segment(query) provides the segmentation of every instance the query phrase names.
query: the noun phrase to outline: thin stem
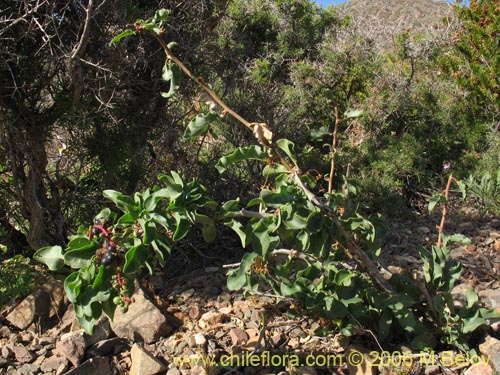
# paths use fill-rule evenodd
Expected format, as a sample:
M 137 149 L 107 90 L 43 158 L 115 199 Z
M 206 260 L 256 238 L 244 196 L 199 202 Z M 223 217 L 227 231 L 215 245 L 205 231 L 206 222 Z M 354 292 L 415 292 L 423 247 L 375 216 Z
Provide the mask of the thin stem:
M 337 146 L 337 137 L 339 124 L 343 121 L 339 118 L 339 114 L 338 107 L 335 107 L 334 111 L 335 121 L 333 133 L 332 145 L 331 150 L 331 165 L 328 183 L 328 194 L 331 194 L 333 190 L 333 178 L 335 171 L 335 162 Z
M 440 247 L 443 245 L 443 236 L 444 228 L 446 220 L 447 212 L 447 204 L 450 190 L 452 182 L 456 180 L 455 179 L 452 174 L 450 174 L 444 194 L 446 200 L 443 204 L 442 216 L 440 224 L 438 228 L 438 233 L 439 231 L 437 246 Z

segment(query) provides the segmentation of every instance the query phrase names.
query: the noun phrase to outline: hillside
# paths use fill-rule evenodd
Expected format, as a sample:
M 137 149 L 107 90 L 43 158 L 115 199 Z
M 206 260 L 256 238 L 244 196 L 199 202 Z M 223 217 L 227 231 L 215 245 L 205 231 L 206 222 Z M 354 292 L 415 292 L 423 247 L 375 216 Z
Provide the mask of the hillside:
M 354 23 L 361 33 L 374 41 L 377 45 L 384 46 L 388 46 L 392 44 L 394 35 L 406 30 L 410 31 L 415 34 L 443 31 L 450 26 L 443 21 L 448 17 L 453 16 L 453 5 L 444 1 L 432 0 L 351 0 L 338 7 L 339 13 L 344 16 L 348 16 L 352 17 Z

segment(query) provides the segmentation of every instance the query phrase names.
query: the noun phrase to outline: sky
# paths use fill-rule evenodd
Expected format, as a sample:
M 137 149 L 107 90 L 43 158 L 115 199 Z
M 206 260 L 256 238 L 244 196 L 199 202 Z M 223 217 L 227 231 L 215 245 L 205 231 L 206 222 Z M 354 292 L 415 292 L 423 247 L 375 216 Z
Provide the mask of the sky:
M 343 3 L 347 1 L 348 0 L 315 0 L 315 2 L 322 6 L 333 5 L 338 5 Z M 451 0 L 450 1 L 451 3 Z

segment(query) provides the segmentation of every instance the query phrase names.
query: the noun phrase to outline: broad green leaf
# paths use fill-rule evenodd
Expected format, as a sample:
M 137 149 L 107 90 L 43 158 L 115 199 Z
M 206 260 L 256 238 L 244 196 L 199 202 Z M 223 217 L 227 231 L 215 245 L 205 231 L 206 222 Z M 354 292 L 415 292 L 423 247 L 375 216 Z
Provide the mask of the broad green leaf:
M 446 203 L 447 201 L 446 197 L 444 195 L 440 194 L 436 195 L 434 195 L 429 201 L 429 207 L 428 205 L 429 212 L 432 212 L 436 205 L 436 204 L 441 203 Z
M 276 143 L 277 146 L 286 153 L 287 156 L 292 160 L 295 165 L 297 165 L 296 157 L 295 152 L 295 144 L 287 139 L 279 139 Z
M 113 38 L 110 43 L 110 45 L 113 44 L 120 42 L 123 39 L 131 35 L 135 35 L 136 33 L 135 31 L 128 29 L 126 30 L 125 30 L 121 33 Z
M 189 231 L 191 224 L 189 220 L 185 217 L 176 212 L 174 215 L 173 215 L 176 221 L 177 226 L 173 236 L 173 241 L 177 241 L 181 239 L 186 236 Z
M 345 119 L 354 118 L 360 117 L 363 113 L 363 111 L 362 110 L 358 110 L 350 109 L 345 112 L 344 115 L 343 115 Z
M 239 267 L 235 269 L 228 272 L 227 286 L 230 291 L 236 291 L 242 289 L 245 285 L 247 281 L 247 277 L 249 277 L 249 272 L 254 260 L 258 257 L 258 253 L 251 253 L 246 253 L 243 257 Z
M 75 304 L 76 304 L 83 283 L 78 272 L 73 272 L 65 279 L 64 284 L 64 290 L 67 297 L 69 301 Z
M 466 245 L 471 245 L 473 244 L 471 240 L 466 236 L 462 234 L 458 233 L 448 236 L 443 236 L 443 242 L 446 246 L 447 243 L 458 243 Z
M 316 211 L 312 211 L 309 215 L 306 220 L 307 224 L 306 229 L 309 233 L 313 234 L 317 233 L 321 230 L 323 222 L 323 215 Z
M 336 273 L 334 280 L 334 283 L 339 286 L 350 286 L 352 283 L 352 279 L 355 275 L 355 273 L 347 270 L 343 269 Z
M 132 215 L 137 214 L 134 199 L 130 196 L 126 195 L 114 190 L 105 190 L 103 193 L 104 197 L 112 201 L 116 206 L 118 208 L 125 213 L 131 213 Z
M 196 223 L 201 224 L 202 226 L 202 234 L 205 241 L 209 243 L 214 241 L 216 237 L 216 228 L 214 219 L 210 218 L 209 216 L 197 213 L 196 216 Z
M 289 285 L 285 283 L 281 283 L 280 286 L 280 290 L 282 295 L 286 297 L 295 297 L 303 291 L 301 286 L 297 283 Z
M 235 163 L 245 160 L 258 160 L 265 161 L 269 154 L 267 150 L 263 150 L 262 147 L 255 145 L 249 145 L 251 146 L 237 148 L 236 150 L 229 155 L 223 157 L 217 162 L 216 167 L 219 173 L 223 173 L 227 168 L 229 166 Z
M 239 221 L 235 220 L 231 220 L 223 223 L 225 225 L 230 228 L 237 233 L 241 241 L 242 247 L 245 248 L 247 244 L 246 242 L 247 240 L 247 236 L 245 232 L 244 227 Z
M 148 247 L 144 245 L 140 244 L 129 249 L 125 255 L 125 263 L 123 267 L 123 272 L 131 274 L 139 271 L 143 267 L 146 260 L 150 251 Z
M 466 299 L 468 308 L 472 308 L 478 301 L 478 296 L 476 292 L 475 292 L 473 288 L 470 287 L 466 289 L 465 295 Z
M 162 79 L 167 82 L 170 82 L 170 87 L 168 92 L 161 92 L 162 97 L 166 98 L 170 98 L 176 93 L 180 86 L 181 77 L 182 77 L 180 68 L 175 64 L 172 61 L 168 60 L 164 65 L 162 72 Z
M 470 333 L 474 331 L 478 328 L 482 326 L 487 324 L 486 320 L 480 317 L 479 315 L 479 311 L 476 311 L 476 312 L 473 317 L 469 318 L 466 318 L 462 321 L 464 321 L 462 328 L 462 334 L 466 334 Z
M 327 127 L 323 126 L 318 129 L 311 129 L 310 132 L 311 138 L 316 141 L 320 141 L 326 136 L 328 136 L 332 134 Z
M 61 269 L 64 265 L 64 257 L 63 250 L 61 246 L 50 246 L 48 247 L 44 247 L 39 249 L 33 256 L 35 260 L 46 265 L 52 271 L 57 271 Z
M 79 236 L 74 238 L 68 243 L 67 247 L 67 251 L 79 250 L 83 250 L 91 248 L 96 249 L 99 247 L 98 243 L 94 241 L 89 240 L 88 237 Z
M 156 23 L 164 23 L 168 21 L 168 19 L 170 12 L 169 10 L 163 8 L 156 11 L 152 21 Z
M 79 269 L 84 267 L 88 267 L 92 262 L 91 260 L 95 255 L 95 251 L 99 245 L 95 245 L 90 247 L 74 250 L 69 251 L 64 254 L 64 263 L 74 269 Z
M 199 135 L 205 134 L 208 129 L 208 126 L 213 122 L 219 119 L 219 115 L 216 113 L 209 113 L 205 114 L 200 114 L 196 116 L 193 120 L 191 120 L 184 132 L 184 139 L 192 139 Z

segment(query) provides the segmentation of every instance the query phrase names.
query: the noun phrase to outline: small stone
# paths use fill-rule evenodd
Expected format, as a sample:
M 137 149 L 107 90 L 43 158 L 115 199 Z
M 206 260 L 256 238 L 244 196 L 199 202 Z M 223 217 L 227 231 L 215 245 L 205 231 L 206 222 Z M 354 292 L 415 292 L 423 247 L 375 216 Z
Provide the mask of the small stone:
M 41 336 L 38 341 L 40 345 L 46 346 L 47 345 L 54 344 L 56 343 L 56 339 L 55 337 L 45 336 Z
M 7 359 L 8 359 L 11 354 L 11 353 L 10 349 L 6 346 L 2 346 L 0 349 L 0 354 L 2 358 Z
M 167 335 L 173 330 L 167 323 L 167 319 L 155 305 L 146 298 L 141 288 L 136 285 L 136 292 L 133 296 L 135 302 L 131 303 L 127 312 L 125 313 L 118 309 L 115 311 L 112 329 L 117 336 L 140 342 L 150 343 L 158 341 L 158 339 Z
M 424 226 L 421 226 L 417 228 L 417 231 L 422 234 L 428 234 L 430 233 L 430 229 L 429 228 Z
M 11 347 L 11 349 L 17 361 L 21 363 L 25 363 L 32 362 L 35 358 L 35 356 L 23 346 L 15 345 Z
M 495 241 L 493 245 L 493 249 L 494 247 L 495 251 L 500 252 L 500 239 L 499 239 L 495 240 Z
M 186 300 L 192 296 L 194 296 L 193 295 L 195 291 L 193 288 L 191 288 L 184 291 L 179 296 L 185 300 Z
M 136 344 L 133 344 L 131 351 L 131 357 L 132 365 L 130 369 L 129 375 L 153 375 L 163 371 L 167 368 L 161 361 L 156 358 L 150 353 L 143 348 Z
M 229 331 L 229 335 L 231 339 L 233 346 L 237 346 L 244 345 L 248 340 L 248 336 L 246 332 L 243 329 L 239 328 L 234 328 Z
M 205 272 L 208 273 L 216 273 L 220 271 L 220 268 L 218 267 L 207 267 L 206 269 L 205 267 Z
M 92 358 L 86 361 L 79 366 L 65 373 L 65 375 L 113 375 L 109 358 L 105 357 L 95 357 L 97 358 Z
M 57 371 L 63 364 L 67 369 L 68 361 L 66 358 L 60 356 L 54 355 L 50 357 L 45 359 L 41 365 L 40 368 L 44 373 L 53 371 Z
M 103 340 L 96 343 L 89 347 L 86 351 L 86 355 L 90 357 L 98 357 L 105 356 L 111 354 L 116 354 L 124 351 L 127 346 L 127 340 L 119 337 L 114 337 L 114 338 Z
M 198 346 L 203 346 L 207 343 L 207 339 L 205 337 L 202 333 L 198 333 L 194 336 L 195 344 Z
M 500 341 L 490 336 L 487 336 L 484 343 L 480 344 L 479 347 L 480 352 L 489 359 L 489 362 L 495 371 L 500 372 Z
M 181 375 L 181 372 L 176 367 L 172 367 L 174 368 L 169 369 L 166 374 L 167 375 Z
M 59 341 L 57 341 L 56 346 L 57 352 L 69 360 L 74 366 L 78 366 L 83 358 L 85 353 L 86 345 L 84 335 L 85 333 L 82 329 L 77 331 L 67 333 L 61 336 Z
M 460 224 L 459 224 L 457 228 L 457 232 L 462 233 L 466 232 L 470 232 L 474 230 L 475 229 L 475 225 L 471 222 L 465 222 Z
M 224 315 L 230 315 L 232 312 L 233 311 L 231 307 L 223 307 L 219 309 L 219 312 Z
M 480 296 L 482 301 L 489 307 L 494 309 L 499 308 L 500 308 L 500 290 L 488 289 L 479 292 L 479 296 Z
M 198 321 L 202 315 L 202 311 L 200 305 L 196 303 L 195 303 L 191 305 L 191 308 L 189 312 L 189 317 L 194 321 Z
M 490 221 L 490 226 L 495 229 L 496 229 L 500 228 L 500 220 L 495 218 Z
M 489 236 L 494 239 L 500 239 L 500 232 L 490 232 Z
M 441 371 L 441 370 L 440 366 L 436 365 L 432 365 L 434 366 L 426 366 L 425 368 L 424 375 L 436 375 L 440 373 Z
M 212 327 L 215 325 L 222 323 L 224 318 L 224 315 L 218 312 L 217 312 L 209 311 L 211 312 L 204 313 L 201 317 L 198 323 L 198 324 L 201 328 L 205 328 Z
M 493 375 L 493 370 L 489 365 L 485 364 L 478 364 L 470 367 L 464 372 L 464 375 Z

